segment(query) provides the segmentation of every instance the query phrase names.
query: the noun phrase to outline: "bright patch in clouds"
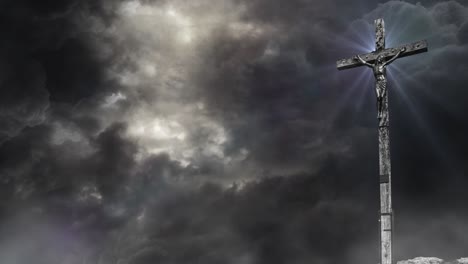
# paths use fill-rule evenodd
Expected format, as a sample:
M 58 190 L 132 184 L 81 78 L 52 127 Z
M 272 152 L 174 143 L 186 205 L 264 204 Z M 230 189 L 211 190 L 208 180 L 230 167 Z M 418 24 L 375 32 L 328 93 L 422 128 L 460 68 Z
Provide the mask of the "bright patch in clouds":
M 190 18 L 176 10 L 171 6 L 164 8 L 148 5 L 143 5 L 138 1 L 131 1 L 122 5 L 121 11 L 122 17 L 128 20 L 132 23 L 136 23 L 140 25 L 146 23 L 144 26 L 152 26 L 146 28 L 155 31 L 162 30 L 163 26 L 165 29 L 166 37 L 172 37 L 169 35 L 175 35 L 178 44 L 187 44 L 191 42 L 194 36 L 194 32 L 192 30 L 192 24 Z M 151 34 L 151 32 L 144 32 L 147 34 Z M 146 31 L 144 27 L 140 28 Z
M 172 159 L 179 161 L 184 166 L 192 165 L 196 166 L 197 160 L 200 156 L 219 159 L 230 159 L 229 157 L 225 157 L 224 148 L 228 138 L 223 127 L 207 119 L 202 122 L 198 122 L 194 123 L 181 117 L 175 116 L 169 119 L 158 117 L 145 119 L 145 117 L 135 118 L 135 121 L 130 122 L 129 135 L 137 140 L 141 145 L 145 155 L 166 153 L 170 155 Z M 195 134 L 199 131 L 202 137 L 200 141 Z M 203 118 L 199 117 L 194 116 L 194 118 Z
M 177 121 L 171 120 L 166 120 L 158 118 L 153 119 L 155 120 L 145 121 L 137 121 L 133 123 L 130 130 L 130 134 L 140 137 L 147 137 L 152 138 L 156 140 L 163 140 L 176 139 L 181 141 L 185 140 L 186 135 L 181 125 Z
M 110 77 L 118 81 L 122 87 L 121 92 L 112 94 L 105 98 L 102 107 L 108 109 L 118 106 L 119 101 L 126 101 L 128 108 L 123 116 L 117 116 L 115 120 L 123 120 L 128 126 L 128 134 L 139 146 L 138 160 L 143 160 L 150 155 L 167 154 L 183 166 L 191 166 L 195 168 L 217 164 L 215 170 L 221 170 L 223 174 L 230 174 L 225 170 L 233 170 L 248 158 L 249 152 L 246 148 L 236 151 L 231 150 L 227 153 L 226 148 L 230 141 L 229 131 L 218 121 L 206 106 L 202 94 L 205 87 L 201 87 L 194 72 L 204 63 L 205 48 L 211 41 L 219 36 L 220 29 L 233 38 L 256 37 L 266 33 L 270 29 L 251 23 L 241 22 L 242 9 L 231 7 L 228 1 L 207 1 L 197 5 L 175 0 L 169 4 L 150 4 L 137 1 L 128 1 L 122 4 L 118 11 L 119 16 L 113 26 L 107 29 L 105 33 L 124 47 L 123 57 L 115 63 L 109 71 Z M 239 175 L 233 171 L 232 175 Z
M 103 107 L 111 107 L 115 105 L 118 102 L 126 99 L 126 96 L 119 92 L 117 93 L 112 93 L 110 96 L 106 97 L 104 102 Z

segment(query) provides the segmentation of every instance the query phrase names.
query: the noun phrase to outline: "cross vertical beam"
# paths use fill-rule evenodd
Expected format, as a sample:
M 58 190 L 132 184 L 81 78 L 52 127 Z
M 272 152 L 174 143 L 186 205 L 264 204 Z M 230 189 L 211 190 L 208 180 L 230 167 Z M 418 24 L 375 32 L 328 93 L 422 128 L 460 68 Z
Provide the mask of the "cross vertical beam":
M 337 69 L 342 70 L 365 65 L 373 69 L 376 85 L 375 89 L 377 98 L 378 120 L 379 165 L 380 205 L 380 217 L 379 215 L 380 228 L 379 232 L 380 238 L 380 264 L 392 264 L 393 252 L 393 214 L 391 190 L 391 170 L 390 147 L 389 115 L 386 70 L 386 66 L 398 58 L 412 55 L 427 51 L 427 42 L 424 40 L 401 46 L 398 48 L 385 48 L 385 31 L 383 19 L 374 20 L 376 32 L 375 51 L 367 54 L 359 55 L 350 58 L 337 61 Z
M 392 264 L 393 247 L 392 243 L 393 237 L 393 215 L 391 193 L 391 171 L 390 148 L 389 121 L 388 100 L 386 72 L 384 70 L 383 74 L 383 78 L 376 78 L 376 89 L 380 89 L 383 97 L 381 103 L 381 114 L 379 122 L 378 134 L 379 140 L 379 159 L 380 205 L 380 238 L 381 242 L 380 249 L 380 254 L 381 264 Z M 382 52 L 385 48 L 385 31 L 383 18 L 375 20 L 376 38 L 376 52 Z
M 379 52 L 385 49 L 385 32 L 384 23 L 383 19 L 380 18 L 374 21 L 376 30 L 376 51 Z

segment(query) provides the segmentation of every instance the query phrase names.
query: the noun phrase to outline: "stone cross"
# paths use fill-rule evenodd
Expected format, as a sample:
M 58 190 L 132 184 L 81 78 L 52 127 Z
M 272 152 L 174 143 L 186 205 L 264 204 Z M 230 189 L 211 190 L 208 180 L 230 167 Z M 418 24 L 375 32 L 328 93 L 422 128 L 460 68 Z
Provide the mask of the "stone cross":
M 424 40 L 401 46 L 397 48 L 385 48 L 385 36 L 384 23 L 383 19 L 375 19 L 376 35 L 376 46 L 375 51 L 350 58 L 337 61 L 337 68 L 340 70 L 352 68 L 360 66 L 367 66 L 372 68 L 376 81 L 376 86 L 375 90 L 377 99 L 379 146 L 379 171 L 380 193 L 380 254 L 381 264 L 392 264 L 392 260 L 393 214 L 391 192 L 391 171 L 390 150 L 389 127 L 388 95 L 387 91 L 386 66 L 398 58 L 409 56 L 427 51 L 427 42 Z

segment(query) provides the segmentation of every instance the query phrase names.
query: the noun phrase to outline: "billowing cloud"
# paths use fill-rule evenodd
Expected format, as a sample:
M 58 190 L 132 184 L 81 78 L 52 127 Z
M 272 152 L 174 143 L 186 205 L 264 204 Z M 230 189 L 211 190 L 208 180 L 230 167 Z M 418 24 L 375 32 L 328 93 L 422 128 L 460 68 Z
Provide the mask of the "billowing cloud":
M 466 161 L 466 76 L 468 8 L 462 1 L 383 2 L 363 1 L 290 1 L 286 2 L 229 0 L 165 1 L 154 0 L 98 1 L 48 1 L 39 3 L 23 0 L 0 5 L 4 44 L 1 49 L 0 150 L 1 229 L 5 235 L 0 239 L 0 257 L 11 263 L 244 263 L 375 263 L 378 259 L 378 233 L 377 142 L 372 74 L 365 68 L 339 72 L 335 68 L 335 60 L 373 49 L 373 20 L 380 16 L 386 20 L 389 47 L 426 38 L 429 43 L 429 52 L 396 62 L 389 67 L 396 230 L 396 257 L 400 260 L 433 253 L 444 259 L 454 259 L 464 254 Z

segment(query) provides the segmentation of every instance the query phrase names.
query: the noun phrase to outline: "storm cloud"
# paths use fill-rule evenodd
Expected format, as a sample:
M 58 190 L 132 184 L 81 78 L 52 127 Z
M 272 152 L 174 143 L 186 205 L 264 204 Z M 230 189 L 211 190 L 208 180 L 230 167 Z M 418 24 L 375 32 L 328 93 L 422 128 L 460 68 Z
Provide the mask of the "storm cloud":
M 20 1 L 0 3 L 0 28 L 2 35 L 0 54 L 0 197 L 0 258 L 7 263 L 234 263 L 374 263 L 378 261 L 378 184 L 376 116 L 372 72 L 363 68 L 340 72 L 335 69 L 336 60 L 373 50 L 373 20 L 382 17 L 386 21 L 388 47 L 427 38 L 430 52 L 399 60 L 389 67 L 394 200 L 396 213 L 395 258 L 407 259 L 422 255 L 453 259 L 466 255 L 466 205 L 468 130 L 466 75 L 468 55 L 468 6 L 462 1 L 307 1 L 180 0 Z

